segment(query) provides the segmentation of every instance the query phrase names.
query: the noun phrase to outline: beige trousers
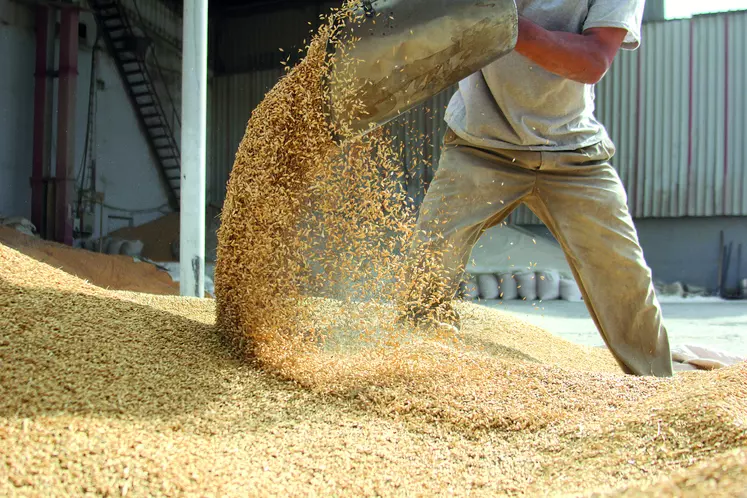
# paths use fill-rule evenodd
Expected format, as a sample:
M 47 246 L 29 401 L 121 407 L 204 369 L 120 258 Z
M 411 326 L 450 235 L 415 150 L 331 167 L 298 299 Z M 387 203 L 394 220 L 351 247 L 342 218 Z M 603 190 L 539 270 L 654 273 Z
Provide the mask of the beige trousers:
M 646 263 L 627 204 L 627 196 L 621 181 L 609 162 L 615 152 L 613 144 L 609 141 L 571 152 L 533 152 L 478 148 L 462 140 L 449 129 L 444 142 L 444 149 L 437 172 L 422 204 L 417 228 L 421 235 L 415 239 L 411 252 L 414 258 L 426 253 L 439 255 L 436 262 L 439 285 L 428 285 L 428 292 L 442 294 L 427 296 L 428 302 L 451 301 L 456 294 L 473 246 L 486 229 L 501 223 L 522 201 L 543 221 L 562 246 L 590 313 L 603 339 L 622 368 L 627 374 L 668 377 L 673 374 L 668 335 L 662 323 L 662 312 L 652 282 L 652 274 Z

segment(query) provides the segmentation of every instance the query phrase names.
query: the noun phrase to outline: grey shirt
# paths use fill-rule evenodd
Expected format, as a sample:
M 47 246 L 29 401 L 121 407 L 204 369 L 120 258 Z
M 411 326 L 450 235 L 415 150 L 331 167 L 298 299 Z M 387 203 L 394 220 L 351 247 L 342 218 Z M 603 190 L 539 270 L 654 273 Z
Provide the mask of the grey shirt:
M 595 144 L 608 138 L 606 130 L 594 115 L 594 85 L 579 83 L 550 73 L 516 52 L 512 52 L 463 80 L 448 106 L 445 118 L 451 129 L 464 140 L 481 146 L 503 149 L 538 150 L 573 150 Z M 597 27 L 620 27 L 628 31 L 622 48 L 632 50 L 639 46 L 644 0 L 517 0 L 517 6 L 520 14 L 548 30 L 581 33 L 587 29 Z

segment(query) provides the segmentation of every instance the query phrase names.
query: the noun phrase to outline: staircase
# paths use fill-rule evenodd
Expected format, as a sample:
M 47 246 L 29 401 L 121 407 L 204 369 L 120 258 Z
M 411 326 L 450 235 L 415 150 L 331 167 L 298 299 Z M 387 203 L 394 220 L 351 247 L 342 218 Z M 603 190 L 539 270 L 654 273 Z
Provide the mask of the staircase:
M 174 121 L 170 124 L 145 63 L 145 50 L 141 38 L 136 37 L 126 12 L 118 0 L 89 0 L 100 30 L 110 53 L 114 58 L 121 77 L 153 154 L 156 157 L 160 175 L 167 189 L 171 206 L 174 210 L 179 210 L 180 194 L 180 151 L 174 135 L 174 127 L 181 126 L 178 116 L 174 113 Z

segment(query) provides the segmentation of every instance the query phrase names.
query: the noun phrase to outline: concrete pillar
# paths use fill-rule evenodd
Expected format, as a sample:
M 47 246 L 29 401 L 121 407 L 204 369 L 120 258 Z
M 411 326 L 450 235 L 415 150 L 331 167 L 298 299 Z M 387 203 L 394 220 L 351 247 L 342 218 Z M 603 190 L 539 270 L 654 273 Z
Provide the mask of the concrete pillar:
M 207 84 L 208 0 L 185 0 L 183 14 L 183 44 L 181 156 L 180 243 L 180 292 L 182 296 L 204 297 L 205 256 L 206 156 Z

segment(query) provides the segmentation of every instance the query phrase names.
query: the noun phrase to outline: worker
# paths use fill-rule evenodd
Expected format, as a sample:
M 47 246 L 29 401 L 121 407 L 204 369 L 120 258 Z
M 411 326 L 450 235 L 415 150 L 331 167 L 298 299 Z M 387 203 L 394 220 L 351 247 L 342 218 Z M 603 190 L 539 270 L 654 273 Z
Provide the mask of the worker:
M 518 39 L 514 51 L 461 81 L 445 113 L 447 128 L 440 162 L 420 209 L 416 236 L 410 250 L 411 267 L 401 319 L 421 324 L 434 323 L 459 329 L 461 320 L 451 303 L 457 294 L 473 246 L 484 231 L 503 222 L 513 210 L 523 202 L 544 222 L 562 247 L 592 317 L 604 341 L 624 371 L 632 375 L 668 377 L 673 374 L 668 335 L 662 323 L 662 313 L 629 209 L 623 184 L 610 162 L 616 150 L 604 126 L 594 116 L 594 87 L 607 72 L 620 49 L 635 50 L 641 42 L 641 29 L 644 0 L 518 0 Z

